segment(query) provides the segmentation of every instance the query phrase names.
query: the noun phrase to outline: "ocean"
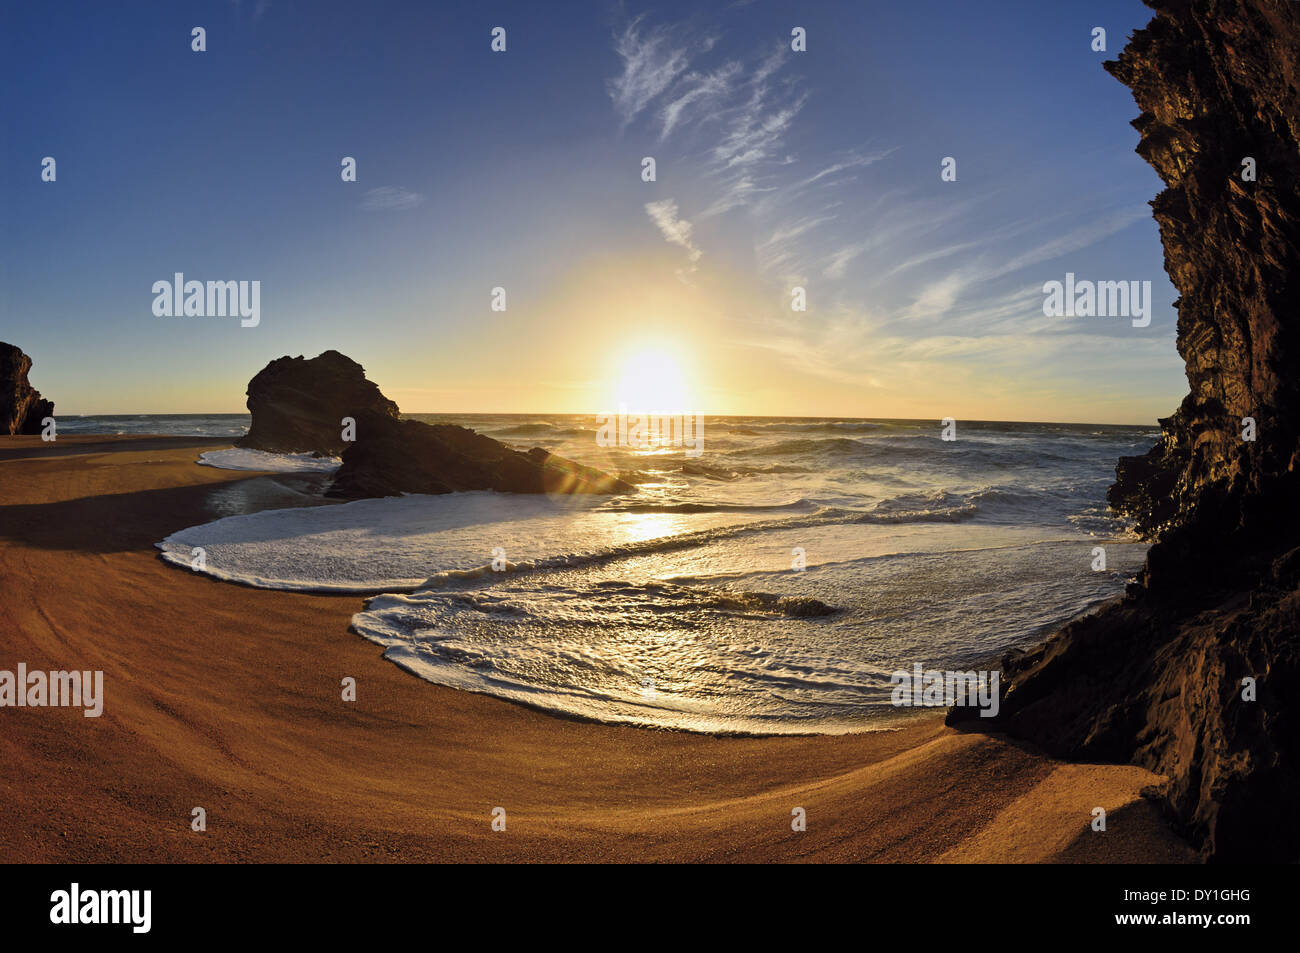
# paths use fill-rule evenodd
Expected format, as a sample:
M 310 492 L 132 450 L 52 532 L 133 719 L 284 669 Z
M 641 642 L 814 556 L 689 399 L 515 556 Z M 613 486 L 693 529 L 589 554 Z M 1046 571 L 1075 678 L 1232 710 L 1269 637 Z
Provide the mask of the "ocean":
M 675 447 L 642 452 L 599 447 L 594 417 L 555 415 L 409 415 L 419 420 L 460 422 L 523 450 L 536 446 L 609 471 L 637 470 L 649 480 L 627 497 L 556 498 L 481 492 L 322 504 L 320 462 L 209 454 L 210 465 L 273 467 L 285 472 L 214 489 L 213 512 L 234 514 L 176 532 L 158 544 L 164 559 L 190 571 L 201 546 L 204 572 L 218 578 L 267 588 L 355 593 L 371 597 L 353 619 L 353 631 L 383 647 L 385 658 L 429 682 L 505 698 L 564 716 L 717 733 L 840 733 L 889 727 L 905 710 L 891 705 L 894 671 L 976 669 L 1007 648 L 1031 646 L 1063 622 L 1118 594 L 1141 566 L 1146 547 L 1107 511 L 1105 496 L 1118 456 L 1144 452 L 1159 436 L 1155 427 L 959 422 L 956 441 L 941 441 L 939 421 L 726 417 L 705 419 L 703 453 L 694 459 Z M 58 418 L 59 433 L 158 433 L 237 437 L 248 427 L 248 415 Z

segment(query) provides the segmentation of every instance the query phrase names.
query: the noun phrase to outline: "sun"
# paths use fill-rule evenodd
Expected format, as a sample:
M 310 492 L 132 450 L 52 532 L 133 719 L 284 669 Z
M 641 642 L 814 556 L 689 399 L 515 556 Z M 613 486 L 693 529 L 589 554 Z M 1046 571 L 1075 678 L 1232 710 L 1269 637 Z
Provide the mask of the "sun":
M 667 348 L 652 346 L 634 348 L 618 369 L 614 382 L 613 390 L 616 403 L 633 412 L 660 413 L 682 413 L 690 410 L 691 393 L 681 360 Z

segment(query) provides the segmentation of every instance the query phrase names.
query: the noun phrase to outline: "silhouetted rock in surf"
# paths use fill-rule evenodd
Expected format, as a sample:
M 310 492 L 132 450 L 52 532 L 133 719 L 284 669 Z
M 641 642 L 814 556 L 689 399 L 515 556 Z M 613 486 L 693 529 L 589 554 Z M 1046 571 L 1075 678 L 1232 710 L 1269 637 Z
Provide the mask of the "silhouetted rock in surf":
M 0 434 L 13 435 L 33 435 L 42 433 L 42 419 L 54 416 L 54 402 L 44 399 L 29 383 L 28 374 L 32 366 L 32 359 L 16 346 L 0 342 Z
M 371 412 L 358 417 L 356 440 L 345 452 L 329 494 L 347 498 L 386 496 L 408 493 L 436 494 L 472 490 L 495 490 L 500 492 L 570 494 L 631 492 L 633 486 L 607 473 L 556 456 L 538 447 L 523 453 L 472 430 L 452 424 L 433 425 L 411 420 L 399 420 Z
M 361 365 L 332 349 L 313 359 L 283 357 L 271 362 L 250 381 L 247 392 L 252 421 L 248 434 L 237 442 L 238 446 L 274 452 L 313 452 L 336 455 L 341 453 L 343 461 L 328 492 L 334 497 L 352 498 L 478 490 L 525 493 L 617 493 L 632 490 L 632 485 L 604 472 L 563 459 L 537 447 L 525 454 L 464 427 L 399 419 L 399 407 L 367 379 Z M 344 417 L 354 420 L 355 441 L 344 441 Z
M 1163 441 L 1144 456 L 1121 459 L 1109 500 L 1153 540 L 1142 579 L 1123 600 L 1066 627 L 1037 649 L 1004 658 L 1006 694 L 996 724 L 1064 758 L 1137 762 L 1170 778 L 1155 795 L 1173 822 L 1212 861 L 1296 861 L 1300 856 L 1300 503 L 1300 157 L 1300 4 L 1258 0 L 1147 0 L 1158 15 L 1106 69 L 1131 88 L 1143 114 L 1133 123 L 1142 135 L 1137 151 L 1154 166 L 1168 186 L 1152 203 L 1164 246 L 1166 269 L 1179 292 L 1178 348 L 1186 363 L 1190 393 L 1163 426 Z M 949 722 L 967 721 L 974 710 L 952 709 Z M 1246 158 L 1253 159 L 1256 181 L 1242 181 Z M 1256 440 L 1244 440 L 1246 417 L 1255 422 Z

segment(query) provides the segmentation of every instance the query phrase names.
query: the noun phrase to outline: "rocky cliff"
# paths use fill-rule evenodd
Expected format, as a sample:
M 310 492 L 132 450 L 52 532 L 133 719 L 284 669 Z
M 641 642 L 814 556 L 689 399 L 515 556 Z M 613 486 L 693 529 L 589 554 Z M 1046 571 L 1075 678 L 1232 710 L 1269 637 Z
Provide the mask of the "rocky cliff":
M 42 433 L 42 419 L 54 416 L 54 403 L 43 398 L 29 383 L 28 374 L 32 366 L 32 360 L 16 346 L 0 342 L 0 434 L 11 435 L 33 435 Z
M 1133 761 L 1170 778 L 1155 795 L 1176 827 L 1212 861 L 1296 861 L 1300 856 L 1300 499 L 1300 129 L 1300 4 L 1268 0 L 1146 0 L 1157 15 L 1106 68 L 1132 90 L 1140 110 L 1138 150 L 1168 185 L 1152 203 L 1164 247 L 1166 269 L 1178 291 L 1178 349 L 1186 364 L 1190 393 L 1163 424 L 1163 440 L 1145 456 L 1120 460 L 1110 502 L 1153 541 L 1142 578 L 1122 601 L 1067 627 L 1032 653 L 1011 653 L 1003 660 L 1005 693 L 998 724 L 1064 758 Z M 953 709 L 949 721 L 967 720 L 971 710 Z

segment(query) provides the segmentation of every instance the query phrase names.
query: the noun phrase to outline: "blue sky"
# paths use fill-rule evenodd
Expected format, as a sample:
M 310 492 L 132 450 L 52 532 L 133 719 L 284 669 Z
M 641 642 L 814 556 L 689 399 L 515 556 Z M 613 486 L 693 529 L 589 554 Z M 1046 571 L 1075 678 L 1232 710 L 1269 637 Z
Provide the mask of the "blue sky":
M 1174 408 L 1187 387 L 1174 346 L 1174 299 L 1148 203 L 1162 185 L 1136 154 L 1131 95 L 1100 68 L 1151 15 L 1138 1 L 1071 5 L 936 3 L 303 3 L 215 2 L 10 5 L 4 15 L 3 183 L 0 187 L 0 336 L 34 357 L 33 383 L 65 413 L 239 412 L 247 380 L 271 358 L 335 348 L 353 356 L 406 412 L 599 412 L 615 401 L 655 395 L 709 413 L 940 417 L 1149 423 Z M 1122 318 L 1045 318 L 1042 285 L 1069 272 L 1091 280 L 1151 280 L 1154 319 L 1143 329 Z M 180 270 L 188 279 L 261 281 L 261 325 L 243 329 L 236 318 L 156 318 L 150 286 Z M 357 158 L 358 182 L 340 181 L 341 157 Z M 42 157 L 56 157 L 57 182 L 40 181 Z M 790 310 L 793 286 L 807 288 L 808 311 Z M 191 51 L 191 27 L 207 29 L 207 52 Z M 507 288 L 507 311 L 489 309 L 492 287 Z M 1107 29 L 1107 53 L 1089 49 L 1094 26 Z M 641 157 L 656 157 L 657 181 L 641 181 Z M 792 27 L 807 29 L 807 52 L 790 50 Z M 940 181 L 940 160 L 957 159 L 957 181 Z M 489 49 L 494 26 L 506 28 L 506 52 Z

